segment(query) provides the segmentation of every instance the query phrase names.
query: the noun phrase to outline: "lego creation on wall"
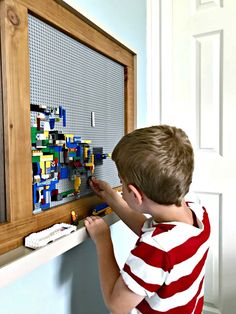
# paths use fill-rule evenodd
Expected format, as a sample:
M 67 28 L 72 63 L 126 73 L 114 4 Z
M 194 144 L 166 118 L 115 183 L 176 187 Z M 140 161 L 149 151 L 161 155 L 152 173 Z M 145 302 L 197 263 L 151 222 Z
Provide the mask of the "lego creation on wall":
M 103 153 L 103 147 L 96 147 L 90 148 L 91 140 L 83 139 L 79 136 L 72 134 L 68 134 L 60 132 L 56 129 L 56 125 L 62 118 L 64 128 L 66 125 L 66 111 L 62 106 L 56 107 L 41 105 L 31 105 L 31 132 L 32 154 L 32 166 L 33 202 L 34 206 L 33 211 L 36 213 L 50 208 L 61 203 L 62 199 L 72 200 L 80 196 L 80 187 L 83 179 L 85 182 L 90 176 L 94 174 L 95 165 L 102 165 L 104 160 L 111 155 L 107 153 Z M 66 190 L 58 189 L 62 185 L 67 186 Z M 59 185 L 63 181 L 67 183 Z
M 29 15 L 30 86 L 31 116 L 32 168 L 33 213 L 37 213 L 76 199 L 91 192 L 86 179 L 94 174 L 98 177 L 106 180 L 113 186 L 118 186 L 119 182 L 115 167 L 112 161 L 108 158 L 114 147 L 124 133 L 124 67 L 118 63 L 100 54 L 54 28 L 34 16 Z

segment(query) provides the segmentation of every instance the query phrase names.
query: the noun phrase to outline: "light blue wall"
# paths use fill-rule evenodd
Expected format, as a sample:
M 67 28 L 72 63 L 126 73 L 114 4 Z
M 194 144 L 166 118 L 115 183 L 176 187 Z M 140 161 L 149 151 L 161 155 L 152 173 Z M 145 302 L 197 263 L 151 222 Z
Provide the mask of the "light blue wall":
M 108 313 L 103 303 L 99 286 L 96 254 L 93 243 L 88 240 L 82 244 L 39 268 L 0 290 L 0 314 L 7 314 L 103 314 Z M 108 32 L 127 45 L 137 53 L 137 107 L 138 115 L 137 122 L 138 127 L 145 126 L 146 120 L 146 0 L 68 0 L 67 2 L 78 7 Z M 120 222 L 111 227 L 112 237 L 114 242 L 115 250 L 120 266 L 124 263 L 126 257 L 135 240 L 133 234 Z

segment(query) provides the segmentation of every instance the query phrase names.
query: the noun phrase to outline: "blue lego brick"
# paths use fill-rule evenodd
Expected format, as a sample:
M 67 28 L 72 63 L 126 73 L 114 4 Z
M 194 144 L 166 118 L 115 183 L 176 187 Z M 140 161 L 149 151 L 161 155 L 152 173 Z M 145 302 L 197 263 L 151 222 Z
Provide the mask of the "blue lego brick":
M 50 209 L 50 203 L 45 203 L 47 204 L 41 204 L 41 209 L 44 210 Z
M 66 146 L 69 148 L 76 148 L 77 147 L 77 143 L 71 143 L 70 141 L 66 141 Z
M 68 167 L 62 167 L 60 170 L 60 179 L 65 179 L 69 177 L 69 171 Z
M 98 212 L 106 208 L 107 206 L 108 208 L 108 204 L 106 203 L 102 203 L 100 204 L 96 206 L 95 205 L 94 211 Z

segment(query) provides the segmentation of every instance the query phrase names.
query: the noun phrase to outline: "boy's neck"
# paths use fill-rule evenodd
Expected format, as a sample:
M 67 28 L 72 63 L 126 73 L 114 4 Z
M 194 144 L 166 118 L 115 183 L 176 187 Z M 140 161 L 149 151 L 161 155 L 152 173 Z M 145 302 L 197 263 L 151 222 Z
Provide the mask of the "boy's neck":
M 194 219 L 192 210 L 186 205 L 185 201 L 182 202 L 181 206 L 171 205 L 161 205 L 154 202 L 148 199 L 146 199 L 143 204 L 145 209 L 145 213 L 150 214 L 156 222 L 160 223 L 173 221 L 182 222 L 187 224 L 194 225 Z

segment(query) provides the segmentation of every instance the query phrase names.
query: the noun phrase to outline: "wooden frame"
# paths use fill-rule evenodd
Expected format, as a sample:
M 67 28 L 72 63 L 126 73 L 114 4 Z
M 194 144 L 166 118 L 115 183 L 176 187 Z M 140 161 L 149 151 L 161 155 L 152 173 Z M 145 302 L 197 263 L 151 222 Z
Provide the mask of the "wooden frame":
M 1 63 L 0 66 L 0 112 L 0 222 L 6 220 L 6 215 L 5 196 L 5 184 L 4 165 L 4 148 L 3 129 L 3 111 L 2 92 L 2 77 L 1 72 L 2 74 L 1 67 Z
M 0 254 L 23 244 L 23 238 L 32 232 L 46 228 L 57 222 L 70 222 L 70 213 L 73 209 L 82 217 L 86 216 L 89 208 L 99 201 L 96 196 L 90 196 L 62 205 L 39 214 L 33 216 L 32 209 L 31 153 L 30 118 L 30 91 L 29 68 L 28 33 L 28 13 L 35 15 L 88 46 L 125 66 L 126 71 L 125 80 L 125 133 L 132 131 L 135 127 L 135 86 L 134 82 L 135 70 L 135 54 L 130 50 L 63 2 L 56 0 L 0 0 L 1 41 L 2 85 L 4 137 L 6 204 L 7 222 L 0 224 Z M 24 140 L 18 143 L 19 137 Z

